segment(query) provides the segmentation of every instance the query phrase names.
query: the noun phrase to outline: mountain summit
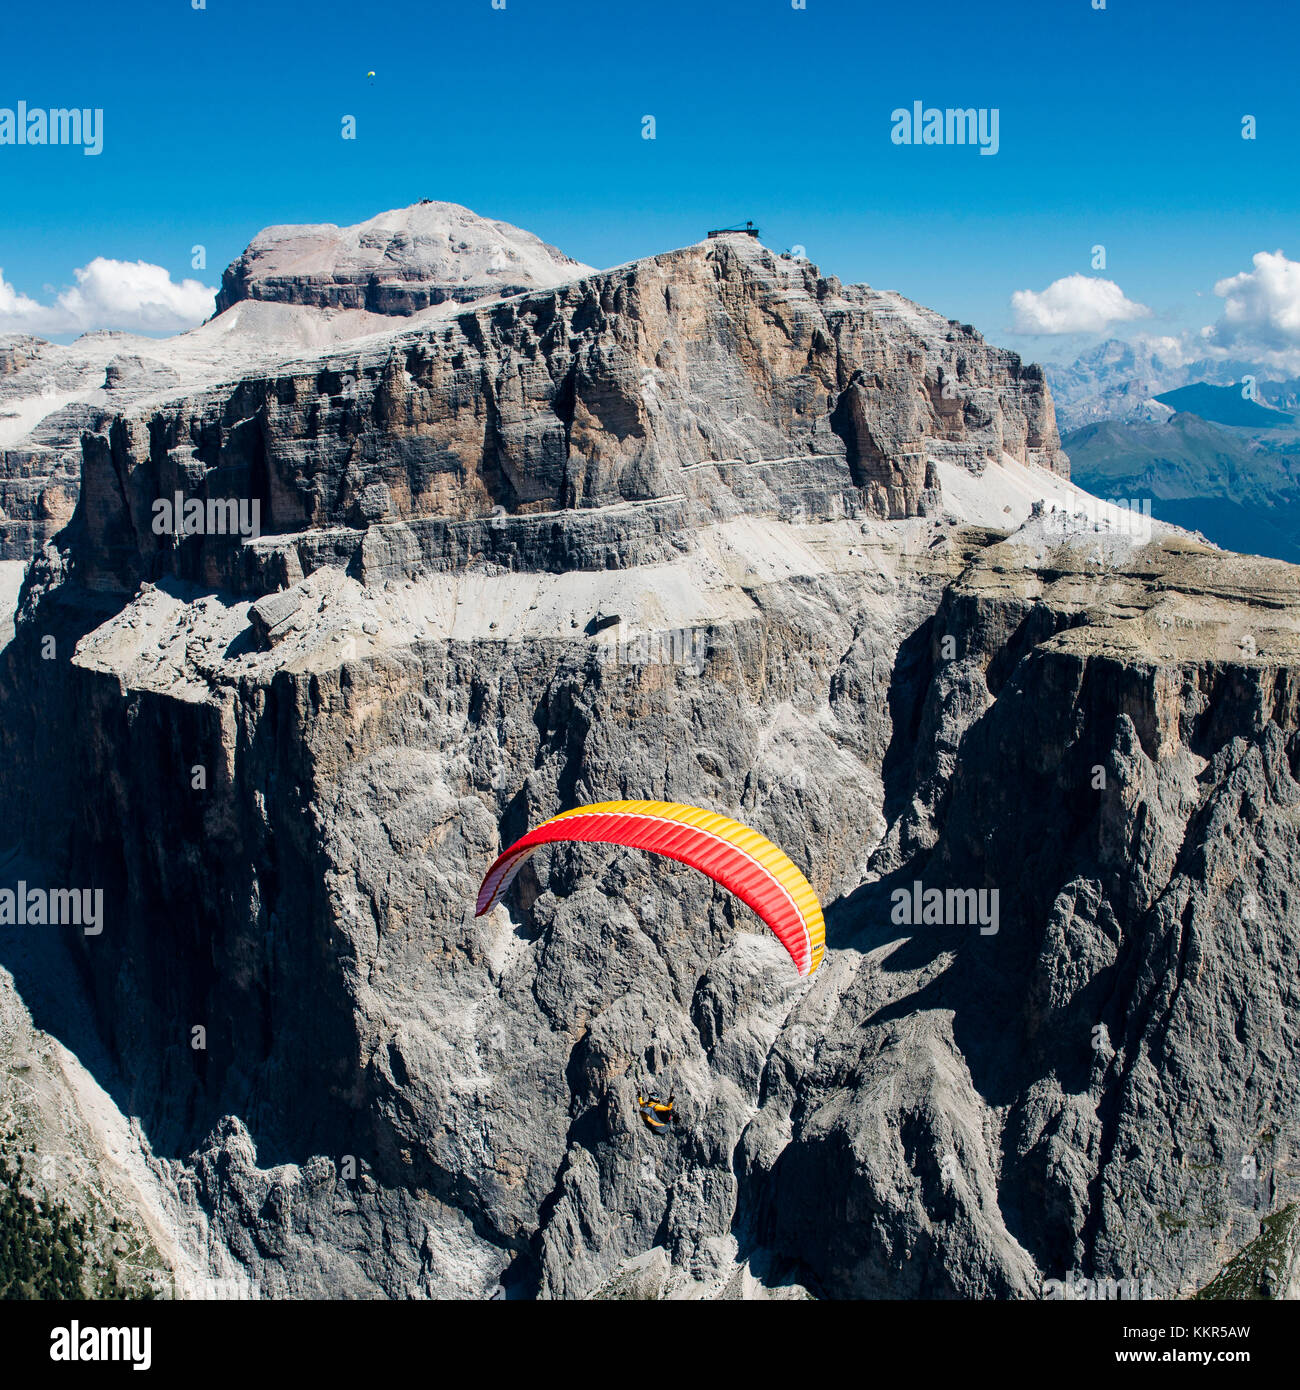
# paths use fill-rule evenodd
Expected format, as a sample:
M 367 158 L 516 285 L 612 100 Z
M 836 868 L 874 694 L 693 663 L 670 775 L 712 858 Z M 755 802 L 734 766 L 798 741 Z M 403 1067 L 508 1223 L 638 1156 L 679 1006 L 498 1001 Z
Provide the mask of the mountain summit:
M 277 225 L 262 230 L 224 273 L 216 307 L 218 314 L 247 299 L 406 315 L 450 300 L 461 302 L 553 287 L 591 271 L 530 233 L 503 221 L 487 219 L 455 203 L 423 201 L 344 228 L 331 224 Z

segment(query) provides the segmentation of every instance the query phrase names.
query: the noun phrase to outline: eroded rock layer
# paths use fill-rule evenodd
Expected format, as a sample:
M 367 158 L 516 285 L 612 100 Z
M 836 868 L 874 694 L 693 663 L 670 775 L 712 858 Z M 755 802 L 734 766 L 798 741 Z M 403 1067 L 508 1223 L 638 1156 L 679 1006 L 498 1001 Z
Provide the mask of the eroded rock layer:
M 1041 371 L 905 300 L 822 277 L 805 262 L 782 260 L 744 238 L 686 248 L 546 291 L 467 310 L 444 321 L 177 401 L 123 414 L 85 441 L 85 583 L 124 591 L 166 574 L 248 593 L 301 577 L 320 545 L 377 579 L 482 559 L 516 568 L 606 568 L 670 554 L 690 527 L 740 514 L 915 516 L 938 505 L 937 459 L 975 471 L 1004 456 L 1066 472 Z M 154 536 L 153 503 L 179 491 L 188 498 L 257 500 L 262 533 L 278 542 L 253 551 L 224 535 Z M 614 533 L 647 538 L 623 551 Z M 268 550 L 279 556 L 279 570 L 263 572 Z

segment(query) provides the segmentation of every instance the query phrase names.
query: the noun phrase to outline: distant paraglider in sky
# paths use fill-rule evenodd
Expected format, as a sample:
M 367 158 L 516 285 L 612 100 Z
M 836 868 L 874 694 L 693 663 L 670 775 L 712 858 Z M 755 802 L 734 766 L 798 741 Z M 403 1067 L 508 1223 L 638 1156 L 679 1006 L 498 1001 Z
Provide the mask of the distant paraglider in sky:
M 367 72 L 366 76 L 370 84 L 373 85 L 376 74 L 374 70 Z
M 819 967 L 825 952 L 825 930 L 821 906 L 806 877 L 779 848 L 757 832 L 725 816 L 685 804 L 654 801 L 612 801 L 579 807 L 548 819 L 506 849 L 490 867 L 478 894 L 475 916 L 482 916 L 501 900 L 525 862 L 544 844 L 562 842 L 595 842 L 642 849 L 677 860 L 706 874 L 749 906 L 777 936 L 790 955 L 800 976 L 808 976 Z

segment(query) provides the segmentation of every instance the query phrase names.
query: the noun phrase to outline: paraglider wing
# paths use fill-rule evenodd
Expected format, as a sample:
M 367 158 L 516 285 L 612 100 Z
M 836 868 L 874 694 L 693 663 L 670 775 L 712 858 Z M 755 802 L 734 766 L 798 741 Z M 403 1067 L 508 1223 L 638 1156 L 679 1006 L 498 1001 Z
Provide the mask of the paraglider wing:
M 807 879 L 781 850 L 756 831 L 720 814 L 686 804 L 651 801 L 615 801 L 574 808 L 543 822 L 504 851 L 490 867 L 477 897 L 476 916 L 482 916 L 500 901 L 526 860 L 544 844 L 559 842 L 597 842 L 642 849 L 669 857 L 703 872 L 748 905 L 778 937 L 791 956 L 800 976 L 815 972 L 825 953 L 824 920 L 819 902 Z

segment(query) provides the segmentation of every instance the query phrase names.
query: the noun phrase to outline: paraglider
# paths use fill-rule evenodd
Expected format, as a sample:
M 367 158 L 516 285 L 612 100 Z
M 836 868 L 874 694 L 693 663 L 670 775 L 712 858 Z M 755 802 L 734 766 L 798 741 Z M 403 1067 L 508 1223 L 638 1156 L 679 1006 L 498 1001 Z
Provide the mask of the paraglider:
M 507 848 L 490 867 L 479 890 L 475 916 L 482 916 L 501 900 L 525 862 L 543 845 L 558 842 L 596 842 L 647 850 L 676 860 L 702 872 L 743 901 L 773 931 L 792 958 L 799 976 L 809 976 L 819 967 L 825 952 L 825 930 L 821 906 L 805 876 L 778 847 L 754 830 L 726 816 L 687 804 L 656 801 L 613 801 L 578 807 L 546 820 Z
M 376 75 L 375 71 L 372 70 L 367 72 L 366 77 L 372 86 Z

